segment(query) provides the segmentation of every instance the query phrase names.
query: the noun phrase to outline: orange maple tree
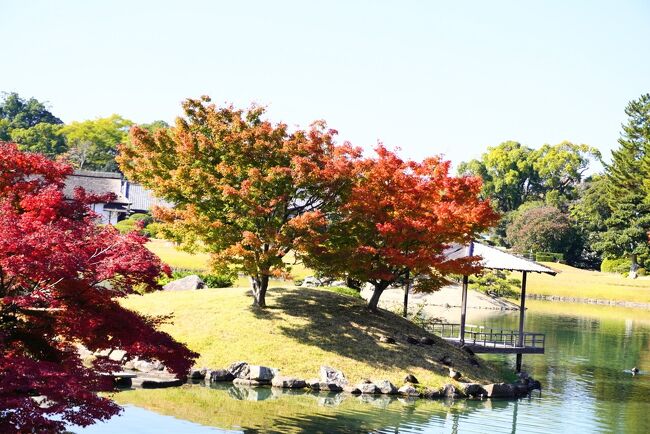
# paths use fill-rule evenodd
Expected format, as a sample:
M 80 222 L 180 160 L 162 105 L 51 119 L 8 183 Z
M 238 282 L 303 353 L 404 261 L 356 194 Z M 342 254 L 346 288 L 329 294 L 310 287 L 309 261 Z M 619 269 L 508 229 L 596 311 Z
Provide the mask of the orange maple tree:
M 189 249 L 202 248 L 211 253 L 213 269 L 223 273 L 243 272 L 251 277 L 255 305 L 264 307 L 269 278 L 286 273 L 288 267 L 282 259 L 306 236 L 325 224 L 325 214 L 339 205 L 342 191 L 349 185 L 352 162 L 360 152 L 347 144 L 338 145 L 333 141 L 337 131 L 328 128 L 324 122 L 315 122 L 309 129 L 290 132 L 284 123 L 274 124 L 263 118 L 264 108 L 255 106 L 246 111 L 231 106 L 216 107 L 208 97 L 186 100 L 183 105 L 185 116 L 178 118 L 173 128 L 152 132 L 136 127 L 130 131 L 130 141 L 120 147 L 119 165 L 126 175 L 150 188 L 159 196 L 173 203 L 174 209 L 154 209 L 154 216 L 163 221 L 162 233 Z
M 315 239 L 302 238 L 301 250 L 303 259 L 307 265 L 331 276 L 344 276 L 372 284 L 375 290 L 369 301 L 369 309 L 376 310 L 382 292 L 409 272 L 417 276 L 415 289 L 423 291 L 438 289 L 446 280 L 445 276 L 454 273 L 466 274 L 478 271 L 477 257 L 458 260 L 446 260 L 444 250 L 452 243 L 466 243 L 496 223 L 498 218 L 487 200 L 480 200 L 481 178 L 467 176 L 457 177 L 449 175 L 450 163 L 439 158 L 428 158 L 421 162 L 407 161 L 380 145 L 375 149 L 376 157 L 356 161 L 353 175 L 354 183 L 345 200 L 337 211 L 328 215 L 328 226 Z

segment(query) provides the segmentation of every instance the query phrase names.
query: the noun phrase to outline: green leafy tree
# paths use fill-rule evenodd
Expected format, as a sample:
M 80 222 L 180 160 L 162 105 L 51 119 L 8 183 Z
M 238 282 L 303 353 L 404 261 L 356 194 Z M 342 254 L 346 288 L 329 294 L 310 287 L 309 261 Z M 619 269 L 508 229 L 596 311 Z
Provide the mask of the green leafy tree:
M 605 175 L 596 175 L 587 179 L 577 190 L 578 199 L 570 207 L 571 220 L 576 228 L 578 235 L 582 241 L 583 250 L 580 256 L 578 265 L 585 268 L 598 269 L 601 262 L 601 256 L 594 246 L 601 238 L 601 234 L 607 230 L 606 221 L 611 217 L 612 211 L 611 205 L 614 199 L 609 181 Z
M 67 152 L 67 144 L 64 136 L 61 131 L 62 126 L 58 124 L 51 124 L 42 122 L 30 128 L 21 128 L 13 129 L 10 133 L 10 137 L 11 141 L 17 143 L 20 149 L 24 151 L 40 153 L 52 158 Z
M 51 158 L 64 153 L 67 149 L 65 138 L 60 132 L 63 122 L 49 111 L 45 104 L 33 98 L 26 100 L 22 98 L 16 93 L 5 93 L 0 104 L 0 141 L 9 141 L 17 143 L 20 150 L 41 153 Z
M 328 210 L 338 205 L 341 189 L 349 183 L 349 174 L 352 170 L 349 155 L 361 152 L 346 145 L 335 145 L 335 130 L 328 129 L 324 122 L 315 122 L 310 129 L 289 132 L 285 123 L 274 124 L 263 118 L 264 109 L 256 106 L 246 111 L 229 106 L 217 108 L 206 96 L 200 100 L 190 99 L 183 104 L 184 117 L 177 119 L 175 127 L 154 132 L 138 127 L 131 129 L 130 140 L 121 147 L 118 162 L 126 175 L 152 189 L 156 195 L 176 204 L 174 209 L 154 209 L 154 216 L 161 221 L 161 232 L 188 249 L 203 248 L 211 253 L 213 267 L 220 275 L 241 271 L 251 277 L 255 305 L 263 307 L 270 277 L 286 275 L 288 265 L 281 259 L 295 248 L 300 238 L 323 226 Z
M 4 93 L 2 101 L 0 104 L 0 141 L 7 141 L 11 140 L 11 131 L 15 129 L 28 129 L 42 123 L 59 125 L 63 123 L 59 118 L 55 116 L 50 112 L 45 104 L 33 98 L 26 100 L 22 98 L 16 92 L 12 93 Z
M 133 122 L 118 115 L 114 114 L 108 117 L 71 123 L 65 126 L 62 130 L 69 144 L 68 159 L 77 169 L 113 171 L 119 170 L 115 161 L 117 153 L 117 145 L 126 141 L 129 129 L 133 124 Z
M 597 149 L 584 144 L 579 145 L 566 141 L 553 146 L 546 144 L 534 151 L 531 156 L 532 164 L 540 184 L 540 192 L 543 192 L 546 204 L 565 207 L 568 201 L 576 199 L 577 195 L 577 188 L 583 180 L 584 174 L 588 169 L 592 160 L 601 161 L 601 155 Z
M 482 195 L 486 198 L 490 198 L 496 209 L 502 213 L 506 213 L 515 210 L 531 197 L 535 197 L 539 189 L 539 180 L 534 168 L 532 157 L 534 155 L 532 149 L 513 141 L 507 141 L 495 147 L 489 147 L 487 152 L 482 155 L 481 159 L 460 163 L 459 170 L 460 174 L 479 176 L 483 179 Z
M 507 228 L 507 238 L 514 250 L 522 253 L 533 252 L 547 252 L 564 253 L 567 259 L 574 258 L 576 254 L 576 248 L 577 234 L 569 219 L 568 215 L 557 208 L 545 205 L 520 211 Z
M 158 130 L 170 128 L 170 125 L 166 122 L 162 120 L 157 120 L 149 123 L 141 124 L 138 126 L 142 128 L 152 133 L 153 133 Z

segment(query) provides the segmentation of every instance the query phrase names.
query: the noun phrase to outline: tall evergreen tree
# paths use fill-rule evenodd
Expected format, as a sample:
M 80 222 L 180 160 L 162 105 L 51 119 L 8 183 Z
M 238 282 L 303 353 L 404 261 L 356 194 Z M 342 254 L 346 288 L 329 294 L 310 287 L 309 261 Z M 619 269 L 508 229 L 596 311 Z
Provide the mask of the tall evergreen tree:
M 638 99 L 630 102 L 625 110 L 629 120 L 622 126 L 623 130 L 619 139 L 619 148 L 612 152 L 612 163 L 606 166 L 606 175 L 611 195 L 609 205 L 611 213 L 604 223 L 606 230 L 600 234 L 594 248 L 602 252 L 605 257 L 629 257 L 631 261 L 630 277 L 636 277 L 639 256 L 649 257 L 650 253 L 648 238 L 650 231 L 650 205 L 648 201 L 648 177 L 650 173 L 650 94 L 644 94 Z
M 622 191 L 640 191 L 640 187 L 648 177 L 650 170 L 650 94 L 644 94 L 637 100 L 632 100 L 624 110 L 628 117 L 628 122 L 622 125 L 623 130 L 618 142 L 620 146 L 617 150 L 612 151 L 612 163 L 606 166 L 608 178 L 614 189 Z

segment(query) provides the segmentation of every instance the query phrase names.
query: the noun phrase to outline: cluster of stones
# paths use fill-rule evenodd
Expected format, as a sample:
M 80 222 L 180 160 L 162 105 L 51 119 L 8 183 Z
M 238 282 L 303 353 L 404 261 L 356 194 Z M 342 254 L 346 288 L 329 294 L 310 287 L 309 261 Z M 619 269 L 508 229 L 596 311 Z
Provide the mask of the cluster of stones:
M 280 375 L 280 370 L 263 366 L 253 365 L 241 361 L 231 364 L 227 369 L 211 370 L 206 368 L 198 369 L 192 369 L 189 374 L 189 378 L 196 381 L 203 380 L 207 383 L 231 382 L 235 385 L 248 386 L 269 386 L 288 389 L 302 389 L 307 388 L 314 391 L 345 392 L 356 395 L 401 395 L 407 397 L 418 397 L 430 399 L 443 398 L 515 398 L 528 395 L 532 390 L 541 388 L 540 383 L 526 376 L 522 376 L 518 382 L 512 384 L 504 383 L 497 383 L 485 385 L 457 381 L 456 385 L 449 383 L 438 389 L 434 389 L 420 386 L 416 377 L 410 374 L 405 377 L 403 386 L 398 388 L 387 380 L 374 381 L 364 380 L 356 384 L 350 384 L 343 372 L 327 366 L 321 366 L 319 378 L 314 378 L 305 380 L 293 377 Z M 450 377 L 458 381 L 462 375 L 450 368 Z

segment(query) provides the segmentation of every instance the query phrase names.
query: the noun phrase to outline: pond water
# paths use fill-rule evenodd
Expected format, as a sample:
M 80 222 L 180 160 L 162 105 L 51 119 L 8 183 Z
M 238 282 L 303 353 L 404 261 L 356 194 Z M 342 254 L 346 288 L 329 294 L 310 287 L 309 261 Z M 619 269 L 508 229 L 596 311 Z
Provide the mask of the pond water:
M 202 386 L 121 393 L 116 399 L 127 407 L 121 417 L 83 429 L 71 429 L 78 433 L 191 433 L 236 432 L 284 432 L 487 433 L 551 433 L 560 432 L 583 433 L 650 433 L 650 373 L 643 373 L 650 370 L 650 311 L 644 310 L 530 301 L 526 319 L 526 330 L 546 333 L 546 355 L 524 355 L 524 369 L 542 382 L 543 391 L 517 401 L 443 401 L 407 400 L 387 397 L 373 398 L 303 393 L 286 393 L 269 389 L 240 389 L 224 386 L 209 388 Z M 470 313 L 469 321 L 476 324 L 515 329 L 519 313 L 485 315 L 485 311 Z M 490 357 L 514 368 L 514 356 L 495 356 Z M 638 365 L 642 375 L 633 376 L 624 370 Z

